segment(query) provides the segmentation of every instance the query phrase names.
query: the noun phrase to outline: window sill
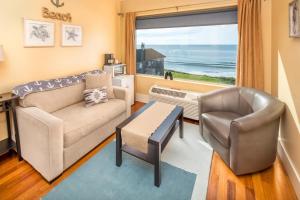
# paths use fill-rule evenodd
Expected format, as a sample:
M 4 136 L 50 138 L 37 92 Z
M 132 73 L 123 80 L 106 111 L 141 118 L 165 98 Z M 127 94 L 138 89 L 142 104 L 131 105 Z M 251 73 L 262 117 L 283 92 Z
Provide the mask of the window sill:
M 195 84 L 201 86 L 201 85 L 217 87 L 224 88 L 226 88 L 231 87 L 236 85 L 223 84 L 221 83 L 214 83 L 210 82 L 198 81 L 182 79 L 167 80 L 162 77 L 153 75 L 138 74 L 134 75 L 138 77 L 143 77 L 148 78 L 160 80 L 171 81 L 180 83 L 180 82 L 184 83 L 188 83 Z

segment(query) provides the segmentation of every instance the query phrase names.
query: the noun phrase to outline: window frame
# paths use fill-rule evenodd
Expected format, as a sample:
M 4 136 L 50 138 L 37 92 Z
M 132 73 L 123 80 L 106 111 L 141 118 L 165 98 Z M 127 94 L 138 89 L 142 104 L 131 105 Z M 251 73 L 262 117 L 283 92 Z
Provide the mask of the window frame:
M 174 77 L 174 80 L 184 81 L 187 82 L 191 82 L 196 83 L 194 82 L 202 83 L 206 83 L 215 85 L 227 85 L 229 86 L 236 85 L 237 75 L 236 73 L 235 76 L 236 77 L 226 77 L 228 79 L 232 78 L 235 80 L 231 83 L 228 83 L 215 81 L 199 80 L 184 78 L 182 78 Z M 157 77 L 164 78 L 164 75 L 167 70 L 165 68 L 164 70 L 164 74 L 163 75 L 159 75 L 143 73 L 139 73 L 138 70 L 138 58 L 136 58 L 136 74 L 138 75 L 152 77 Z M 145 17 L 147 18 L 141 17 L 143 18 L 138 17 L 137 20 L 143 19 L 144 20 L 152 19 L 156 19 L 161 17 L 166 18 L 171 16 L 149 16 Z M 219 24 L 217 23 L 204 25 L 207 26 L 223 25 L 236 24 L 237 26 L 237 21 L 236 23 L 231 23 Z M 218 78 L 221 79 L 225 77 L 215 77 L 214 77 L 207 75 L 202 75 L 203 77 L 205 76 L 218 79 Z M 238 9 L 235 7 L 233 8 L 226 9 L 229 11 L 233 11 Z M 177 27 L 172 27 L 174 28 L 191 27 L 193 26 L 175 26 Z M 219 11 L 210 11 L 206 13 L 208 13 L 211 14 Z M 200 77 L 201 75 L 194 74 L 190 74 L 188 75 L 194 76 L 198 76 Z M 149 28 L 142 28 L 140 29 L 136 29 L 136 33 L 138 30 L 145 29 L 151 29 Z M 136 51 L 138 51 L 137 45 L 137 39 L 136 42 Z M 188 14 L 185 14 L 181 16 L 185 16 Z M 182 72 L 183 75 L 186 72 Z M 136 39 L 137 37 L 137 32 L 136 34 Z M 177 17 L 177 15 L 174 16 Z M 148 60 L 147 64 L 149 62 Z M 190 14 L 193 15 L 195 14 Z M 159 29 L 161 28 L 156 28 Z M 237 46 L 238 48 L 238 43 Z M 237 65 L 237 60 L 236 63 Z

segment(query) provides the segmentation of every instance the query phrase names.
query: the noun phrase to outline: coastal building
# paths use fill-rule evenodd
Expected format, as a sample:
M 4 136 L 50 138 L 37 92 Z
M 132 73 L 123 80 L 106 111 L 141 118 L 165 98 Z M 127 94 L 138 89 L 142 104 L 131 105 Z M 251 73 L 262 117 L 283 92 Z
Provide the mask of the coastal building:
M 137 49 L 137 73 L 153 75 L 157 75 L 162 76 L 164 75 L 164 60 L 166 56 L 156 50 L 152 48 L 145 48 L 145 44 L 141 44 L 141 49 Z

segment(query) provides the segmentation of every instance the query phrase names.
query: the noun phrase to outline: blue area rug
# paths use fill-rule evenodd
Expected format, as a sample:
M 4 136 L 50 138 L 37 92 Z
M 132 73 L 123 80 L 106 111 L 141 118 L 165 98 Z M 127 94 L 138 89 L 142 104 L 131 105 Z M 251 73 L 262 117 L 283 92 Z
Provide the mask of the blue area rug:
M 56 199 L 59 200 L 88 200 L 92 199 L 107 200 L 156 200 L 160 199 L 165 200 L 187 200 L 191 199 L 196 178 L 195 174 L 183 170 L 166 163 L 162 161 L 162 166 L 161 170 L 162 176 L 162 181 L 160 187 L 158 188 L 154 186 L 154 171 L 153 166 L 132 156 L 123 153 L 123 162 L 120 168 L 115 165 L 115 142 L 112 142 L 70 176 L 61 183 L 45 196 L 43 199 L 48 200 Z

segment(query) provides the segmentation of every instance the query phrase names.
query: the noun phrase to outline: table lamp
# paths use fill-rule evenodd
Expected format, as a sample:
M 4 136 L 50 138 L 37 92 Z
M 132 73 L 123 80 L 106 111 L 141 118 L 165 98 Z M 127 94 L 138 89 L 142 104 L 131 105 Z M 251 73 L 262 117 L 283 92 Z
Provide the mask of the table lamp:
M 0 45 L 0 62 L 4 61 L 4 54 L 3 47 L 4 46 Z

